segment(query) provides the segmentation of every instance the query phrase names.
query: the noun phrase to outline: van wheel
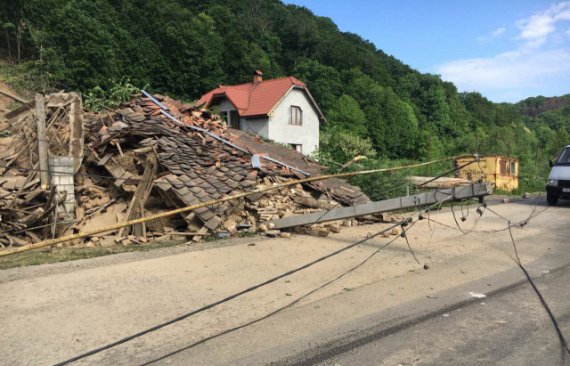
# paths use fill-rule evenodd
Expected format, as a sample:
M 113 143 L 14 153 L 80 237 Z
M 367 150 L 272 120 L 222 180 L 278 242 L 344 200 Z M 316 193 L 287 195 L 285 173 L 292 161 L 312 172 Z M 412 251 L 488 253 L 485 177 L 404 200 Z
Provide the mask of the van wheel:
M 553 206 L 557 204 L 559 197 L 555 195 L 548 193 L 547 194 L 547 201 L 548 205 Z

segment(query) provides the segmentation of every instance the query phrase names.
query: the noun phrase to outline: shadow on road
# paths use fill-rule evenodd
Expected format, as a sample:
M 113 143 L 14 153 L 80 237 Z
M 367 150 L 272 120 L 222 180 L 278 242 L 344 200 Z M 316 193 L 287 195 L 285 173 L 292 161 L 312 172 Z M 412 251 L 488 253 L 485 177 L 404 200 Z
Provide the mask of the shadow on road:
M 547 207 L 548 205 L 546 201 L 546 197 L 544 193 L 539 199 L 538 197 L 538 203 L 536 198 L 522 198 L 518 197 L 509 199 L 508 203 L 523 205 L 528 206 L 533 206 L 535 205 L 543 207 Z M 560 199 L 556 205 L 551 207 L 563 207 L 570 208 L 570 200 Z M 503 204 L 502 198 L 496 197 L 492 197 L 488 199 L 487 198 L 487 202 L 491 204 Z

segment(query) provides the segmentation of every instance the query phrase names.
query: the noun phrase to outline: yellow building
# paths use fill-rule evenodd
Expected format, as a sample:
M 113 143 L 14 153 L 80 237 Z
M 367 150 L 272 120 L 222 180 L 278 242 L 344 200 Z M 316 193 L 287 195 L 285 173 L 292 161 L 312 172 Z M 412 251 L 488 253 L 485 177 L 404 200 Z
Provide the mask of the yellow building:
M 496 155 L 481 157 L 480 161 L 471 164 L 459 169 L 456 174 L 457 177 L 475 181 L 481 180 L 493 184 L 494 188 L 509 191 L 516 189 L 519 185 L 519 164 L 518 159 Z M 464 156 L 456 157 L 454 161 L 455 167 L 465 165 L 473 160 L 473 155 L 466 155 Z

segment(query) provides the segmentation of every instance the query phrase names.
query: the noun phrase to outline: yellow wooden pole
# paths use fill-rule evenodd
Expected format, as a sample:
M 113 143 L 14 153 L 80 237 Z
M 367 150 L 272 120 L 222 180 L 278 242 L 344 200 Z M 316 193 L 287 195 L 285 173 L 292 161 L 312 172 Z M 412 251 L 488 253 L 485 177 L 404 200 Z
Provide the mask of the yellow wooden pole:
M 249 192 L 245 192 L 198 204 L 185 207 L 119 223 L 88 231 L 57 238 L 46 240 L 36 243 L 16 248 L 12 248 L 0 251 L 0 257 L 6 256 L 31 250 L 50 246 L 65 242 L 99 234 L 129 226 L 163 218 L 190 211 L 200 208 L 245 197 L 253 194 L 262 193 L 301 183 L 306 183 L 333 178 L 343 178 L 361 175 L 400 170 L 413 168 L 445 161 L 454 158 L 445 158 L 427 162 L 395 167 L 361 171 L 316 176 L 279 184 L 269 187 L 260 188 Z

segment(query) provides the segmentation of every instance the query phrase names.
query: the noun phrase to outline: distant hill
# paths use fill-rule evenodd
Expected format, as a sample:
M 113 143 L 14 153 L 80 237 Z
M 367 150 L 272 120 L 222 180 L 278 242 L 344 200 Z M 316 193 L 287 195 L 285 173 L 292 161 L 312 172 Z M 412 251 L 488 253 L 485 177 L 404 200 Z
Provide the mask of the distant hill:
M 568 94 L 558 97 L 546 97 L 540 96 L 528 98 L 516 104 L 521 105 L 521 110 L 524 115 L 533 117 L 538 115 L 546 111 L 553 110 L 565 107 L 570 105 L 570 94 Z
M 266 78 L 293 75 L 306 82 L 327 118 L 328 124 L 323 126 L 321 159 L 344 162 L 357 154 L 365 153 L 379 161 L 383 159 L 432 159 L 450 155 L 475 152 L 512 155 L 521 158 L 523 184 L 542 186 L 546 168 L 535 162 L 555 153 L 570 133 L 570 117 L 564 110 L 568 104 L 568 96 L 557 98 L 530 98 L 517 104 L 493 103 L 477 93 L 459 93 L 452 83 L 442 81 L 438 75 L 422 74 L 355 34 L 340 31 L 331 19 L 314 14 L 306 8 L 284 4 L 277 0 L 164 0 L 142 1 L 116 0 L 21 0 L 4 4 L 0 9 L 0 20 L 6 35 L 0 38 L 0 54 L 9 54 L 12 60 L 19 58 L 30 79 L 38 82 L 37 88 L 82 90 L 90 98 L 104 97 L 109 90 L 120 91 L 127 79 L 133 84 L 176 97 L 194 99 L 219 84 L 249 82 L 253 69 L 262 69 Z

